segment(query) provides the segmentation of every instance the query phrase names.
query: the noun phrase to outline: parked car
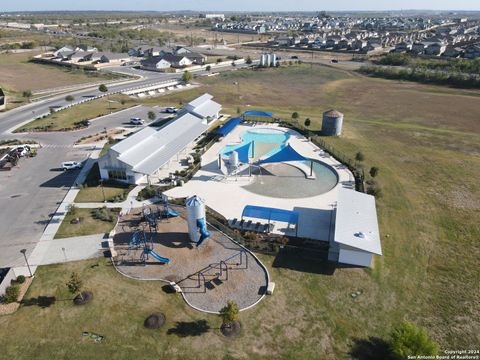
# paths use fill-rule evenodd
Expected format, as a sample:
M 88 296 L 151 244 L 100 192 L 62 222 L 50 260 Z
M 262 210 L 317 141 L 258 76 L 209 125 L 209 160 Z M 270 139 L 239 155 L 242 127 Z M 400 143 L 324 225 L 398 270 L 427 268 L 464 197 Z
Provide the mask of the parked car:
M 70 170 L 79 169 L 82 167 L 82 163 L 74 161 L 68 161 L 62 163 L 62 168 L 65 172 L 65 170 Z
M 332 58 L 331 63 L 338 63 L 338 60 L 334 59 L 333 60 Z
M 91 125 L 91 122 L 88 120 L 81 120 L 83 121 L 76 122 L 75 125 L 85 127 L 87 127 Z
M 167 107 L 165 110 L 166 113 L 177 113 L 178 109 L 174 107 Z
M 298 59 L 298 56 L 294 55 L 295 56 L 291 56 L 291 59 Z
M 21 145 L 23 146 L 18 146 L 16 149 L 18 156 L 21 157 L 25 156 L 31 150 L 29 146 L 25 145 Z
M 130 124 L 135 125 L 142 125 L 144 122 L 144 120 L 140 118 L 136 117 L 135 118 L 131 118 L 130 120 Z

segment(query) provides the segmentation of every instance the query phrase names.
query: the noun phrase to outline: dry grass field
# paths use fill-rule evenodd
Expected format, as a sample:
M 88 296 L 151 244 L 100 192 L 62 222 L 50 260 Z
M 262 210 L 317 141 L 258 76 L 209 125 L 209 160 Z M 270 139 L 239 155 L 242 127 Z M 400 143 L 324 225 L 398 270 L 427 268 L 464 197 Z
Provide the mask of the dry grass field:
M 13 93 L 21 92 L 25 90 L 29 90 L 33 91 L 85 83 L 92 82 L 92 77 L 80 71 L 73 71 L 56 66 L 31 63 L 29 60 L 32 56 L 37 55 L 40 51 L 30 51 L 32 52 L 12 53 L 6 53 L 0 54 L 0 86 Z
M 333 274 L 326 274 L 324 264 L 293 255 L 273 257 L 261 256 L 277 286 L 274 294 L 240 316 L 243 326 L 242 335 L 236 339 L 226 339 L 219 335 L 219 318 L 190 310 L 178 296 L 165 294 L 157 282 L 138 282 L 121 277 L 103 261 L 89 261 L 41 268 L 27 297 L 56 296 L 55 303 L 45 307 L 23 306 L 15 315 L 0 318 L 0 344 L 7 358 L 25 357 L 51 358 L 51 354 L 67 358 L 109 357 L 115 359 L 167 357 L 171 359 L 280 359 L 371 359 L 372 352 L 380 360 L 383 343 L 393 326 L 405 318 L 425 327 L 443 350 L 476 348 L 480 342 L 480 275 L 478 270 L 480 227 L 480 138 L 479 127 L 480 93 L 369 78 L 331 67 L 296 66 L 288 68 L 257 71 L 239 71 L 199 80 L 203 87 L 143 101 L 163 105 L 178 105 L 208 90 L 225 108 L 225 112 L 235 114 L 237 107 L 243 110 L 256 108 L 273 111 L 276 116 L 289 120 L 293 111 L 300 112 L 300 124 L 308 116 L 312 121 L 311 129 L 319 129 L 322 112 L 333 107 L 345 113 L 344 133 L 340 138 L 323 139 L 351 157 L 359 150 L 365 155 L 364 167 L 378 166 L 380 171 L 376 180 L 384 193 L 377 203 L 384 256 L 376 258 L 374 269 L 337 268 Z M 88 288 L 94 290 L 95 302 L 84 308 L 72 308 L 64 284 L 72 269 L 80 272 Z M 157 333 L 142 329 L 142 320 L 153 311 L 163 311 L 167 316 L 167 325 Z M 93 344 L 81 337 L 81 331 L 94 331 L 107 337 L 105 344 Z M 354 300 L 350 295 L 355 290 L 363 290 L 363 294 Z M 240 92 L 234 83 L 239 82 Z

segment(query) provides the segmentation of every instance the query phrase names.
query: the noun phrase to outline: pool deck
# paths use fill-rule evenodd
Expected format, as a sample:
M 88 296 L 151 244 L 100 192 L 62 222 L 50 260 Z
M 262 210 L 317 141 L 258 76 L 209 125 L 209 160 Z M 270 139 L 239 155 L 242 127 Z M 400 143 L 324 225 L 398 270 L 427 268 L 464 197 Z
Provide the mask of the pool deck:
M 333 212 L 338 196 L 339 187 L 355 188 L 354 177 L 347 167 L 340 163 L 308 140 L 302 135 L 293 130 L 280 127 L 275 124 L 262 124 L 250 125 L 240 124 L 232 132 L 219 142 L 213 145 L 202 157 L 202 167 L 189 182 L 183 186 L 171 189 L 166 194 L 172 197 L 185 197 L 193 195 L 197 195 L 205 199 L 207 205 L 224 216 L 228 219 L 240 218 L 245 205 L 253 205 L 278 208 L 299 211 L 298 237 L 329 241 L 331 236 Z M 240 133 L 253 128 L 266 128 L 281 129 L 290 135 L 289 142 L 294 149 L 303 156 L 317 160 L 334 168 L 338 175 L 339 183 L 330 191 L 320 195 L 304 198 L 275 198 L 255 194 L 243 188 L 252 178 L 245 176 L 226 178 L 223 173 L 218 167 L 218 153 L 226 145 L 240 142 Z M 276 227 L 273 232 L 284 233 L 280 227 Z

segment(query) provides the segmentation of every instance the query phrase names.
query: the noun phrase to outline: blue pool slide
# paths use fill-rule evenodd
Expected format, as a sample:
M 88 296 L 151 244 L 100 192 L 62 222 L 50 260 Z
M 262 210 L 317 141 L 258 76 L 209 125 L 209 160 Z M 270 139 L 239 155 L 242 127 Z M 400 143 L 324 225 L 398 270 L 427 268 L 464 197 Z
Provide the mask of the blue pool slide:
M 159 261 L 165 263 L 169 263 L 170 261 L 170 259 L 163 257 L 162 257 L 155 252 L 156 251 L 151 250 L 147 250 L 147 254 L 151 255 L 153 257 Z

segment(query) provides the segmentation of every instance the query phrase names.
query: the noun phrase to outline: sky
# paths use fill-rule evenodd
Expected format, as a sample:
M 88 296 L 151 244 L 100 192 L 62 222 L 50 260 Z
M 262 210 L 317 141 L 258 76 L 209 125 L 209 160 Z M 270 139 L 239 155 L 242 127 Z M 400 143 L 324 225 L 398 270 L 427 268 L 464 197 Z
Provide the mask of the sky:
M 329 11 L 356 10 L 390 10 L 413 9 L 449 10 L 480 10 L 480 0 L 386 0 L 337 0 L 333 1 L 319 0 L 225 0 L 106 0 L 83 0 L 74 2 L 62 0 L 0 0 L 0 11 L 36 11 L 67 10 L 152 10 L 163 11 L 185 10 L 204 11 L 310 11 L 325 10 Z

